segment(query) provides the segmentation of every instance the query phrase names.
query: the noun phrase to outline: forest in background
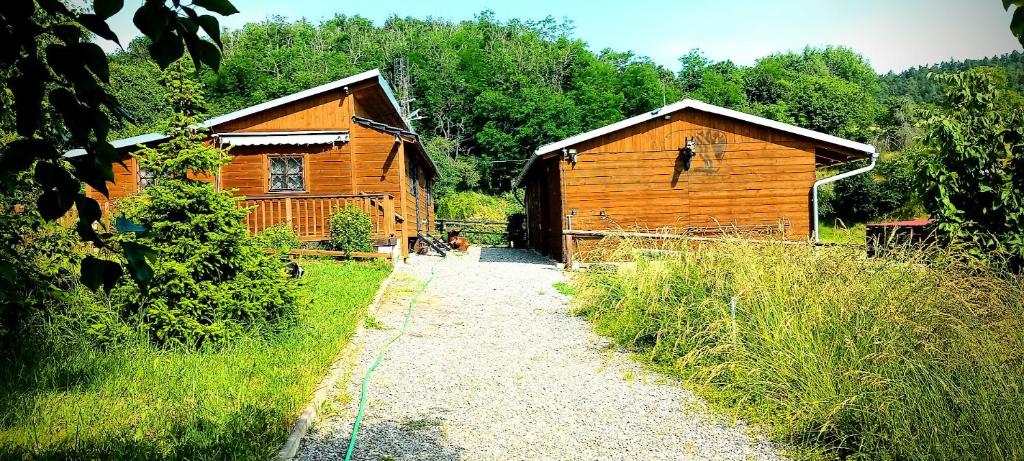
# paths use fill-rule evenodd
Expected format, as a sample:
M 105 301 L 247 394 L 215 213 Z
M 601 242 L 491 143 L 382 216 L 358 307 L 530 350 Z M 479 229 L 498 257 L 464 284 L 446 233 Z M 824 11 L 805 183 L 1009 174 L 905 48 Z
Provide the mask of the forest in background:
M 464 22 L 393 17 L 378 26 L 364 17 L 339 15 L 319 23 L 275 17 L 223 32 L 223 62 L 218 71 L 202 70 L 211 116 L 243 108 L 373 68 L 379 68 L 415 115 L 414 126 L 424 137 L 444 176 L 435 187 L 440 198 L 455 191 L 476 190 L 496 195 L 511 190 L 511 182 L 536 147 L 689 97 L 878 146 L 884 152 L 916 151 L 920 132 L 918 125 L 942 100 L 944 85 L 928 75 L 987 65 L 1003 69 L 1010 91 L 1024 88 L 1024 59 L 1019 52 L 978 60 L 954 61 L 880 76 L 857 51 L 838 46 L 781 52 L 760 58 L 750 67 L 709 59 L 696 47 L 680 57 L 681 70 L 676 72 L 630 51 L 590 50 L 585 42 L 573 36 L 572 23 L 553 19 L 500 21 L 487 10 Z M 875 177 L 861 177 L 826 192 L 825 216 L 856 222 L 888 216 L 906 217 L 921 213 L 912 196 L 908 156 L 886 154 Z M 156 64 L 149 57 L 142 37 L 111 57 L 111 89 L 135 120 L 117 128 L 115 138 L 164 129 L 160 125 L 170 111 L 161 95 Z

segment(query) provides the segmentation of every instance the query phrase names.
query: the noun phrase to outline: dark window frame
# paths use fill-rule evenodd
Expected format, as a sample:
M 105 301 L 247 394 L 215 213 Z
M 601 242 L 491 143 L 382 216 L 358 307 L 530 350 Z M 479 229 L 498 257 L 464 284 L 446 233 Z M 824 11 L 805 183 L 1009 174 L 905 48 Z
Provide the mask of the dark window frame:
M 302 154 L 289 154 L 285 155 L 277 155 L 269 156 L 268 161 L 268 192 L 277 193 L 291 193 L 304 192 L 307 190 L 305 176 L 305 156 Z M 275 161 L 284 162 L 283 169 L 283 173 L 274 174 L 274 165 Z M 294 188 L 289 186 L 289 178 L 299 177 L 299 188 Z M 298 160 L 298 171 L 291 171 L 289 160 Z M 274 187 L 274 182 L 275 176 L 281 176 L 283 187 Z

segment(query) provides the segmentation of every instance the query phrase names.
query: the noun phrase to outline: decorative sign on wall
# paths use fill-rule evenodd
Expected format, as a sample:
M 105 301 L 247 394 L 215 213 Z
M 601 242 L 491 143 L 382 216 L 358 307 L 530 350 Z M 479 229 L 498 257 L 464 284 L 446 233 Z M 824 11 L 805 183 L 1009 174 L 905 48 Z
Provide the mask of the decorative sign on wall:
M 692 129 L 675 131 L 669 134 L 666 140 L 670 146 L 674 145 L 679 150 L 679 160 L 684 171 L 695 173 L 715 173 L 719 170 L 721 162 L 725 159 L 728 143 L 726 133 L 720 130 L 705 128 L 696 130 Z

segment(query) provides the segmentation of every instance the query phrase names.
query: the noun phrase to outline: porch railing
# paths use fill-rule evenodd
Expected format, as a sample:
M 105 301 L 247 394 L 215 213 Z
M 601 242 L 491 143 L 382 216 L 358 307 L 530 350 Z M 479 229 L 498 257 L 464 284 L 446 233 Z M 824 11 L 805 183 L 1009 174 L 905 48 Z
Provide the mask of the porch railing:
M 250 196 L 238 202 L 239 206 L 252 208 L 244 221 L 251 235 L 278 224 L 286 223 L 293 229 L 299 238 L 305 241 L 325 240 L 330 237 L 329 219 L 333 212 L 351 205 L 361 209 L 369 215 L 371 220 L 373 238 L 378 240 L 389 239 L 397 236 L 396 216 L 394 198 L 387 194 L 354 194 L 354 195 L 260 196 Z

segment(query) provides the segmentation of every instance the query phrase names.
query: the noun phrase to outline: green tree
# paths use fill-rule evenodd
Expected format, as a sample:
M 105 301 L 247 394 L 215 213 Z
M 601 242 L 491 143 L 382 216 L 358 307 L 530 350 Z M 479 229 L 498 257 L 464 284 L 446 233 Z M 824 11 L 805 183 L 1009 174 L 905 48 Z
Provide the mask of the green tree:
M 237 206 L 237 198 L 228 191 L 220 191 L 208 180 L 228 158 L 223 150 L 204 144 L 207 134 L 197 126 L 203 103 L 202 86 L 190 78 L 182 62 L 169 67 L 163 74 L 163 82 L 167 89 L 167 101 L 175 113 L 168 123 L 168 139 L 156 147 L 141 149 L 136 155 L 140 169 L 150 172 L 153 178 L 137 197 L 128 199 L 123 208 L 126 216 L 146 229 L 144 233 L 119 235 L 121 245 L 142 245 L 155 251 L 152 282 L 145 286 L 124 283 L 115 292 L 115 300 L 120 304 L 122 316 L 127 319 L 140 318 L 156 343 L 195 346 L 224 342 L 248 327 L 288 316 L 296 306 L 294 288 L 285 275 L 282 264 L 269 255 L 249 236 L 242 221 L 248 211 Z
M 426 148 L 439 170 L 439 174 L 433 188 L 437 202 L 458 191 L 471 190 L 478 188 L 481 179 L 476 158 L 464 155 L 460 156 L 456 141 L 442 137 L 432 137 L 426 143 Z
M 106 182 L 113 181 L 113 163 L 120 159 L 107 139 L 111 126 L 110 114 L 122 119 L 125 111 L 105 87 L 110 81 L 108 60 L 101 48 L 90 41 L 92 34 L 117 43 L 118 39 L 106 21 L 123 8 L 121 0 L 95 0 L 90 13 L 70 9 L 61 0 L 10 0 L 0 3 L 0 40 L 4 45 L 0 58 L 0 79 L 11 92 L 11 98 L 0 98 L 0 112 L 14 114 L 1 129 L 17 135 L 5 140 L 0 157 L 0 174 L 7 177 L 32 169 L 31 179 L 40 192 L 34 209 L 47 221 L 56 220 L 74 207 L 78 215 L 77 234 L 100 248 L 106 244 L 95 229 L 101 217 L 98 203 L 81 192 L 83 182 L 106 195 Z M 150 54 L 162 67 L 181 57 L 187 49 L 197 66 L 201 63 L 216 68 L 221 60 L 218 19 L 195 9 L 202 8 L 221 15 L 228 15 L 238 12 L 228 0 L 197 0 L 186 6 L 177 1 L 148 0 L 135 12 L 134 21 L 140 31 L 151 39 Z M 82 260 L 82 280 L 95 288 L 102 282 L 108 287 L 123 273 L 119 263 L 93 257 Z M 144 258 L 131 247 L 126 247 L 131 275 L 142 283 L 149 272 Z M 60 154 L 73 146 L 83 147 L 85 154 L 69 159 Z M 3 260 L 0 276 L 12 270 L 11 261 Z M 199 38 L 200 28 L 211 37 L 212 42 Z M 16 192 L 8 188 L 0 192 L 10 196 Z M 14 281 L 4 278 L 0 283 L 7 285 Z
M 1024 108 L 1018 104 L 1019 96 L 1006 89 L 1006 73 L 994 68 L 979 68 L 960 73 L 939 75 L 935 77 L 946 84 L 946 108 L 928 118 L 926 140 L 935 153 L 925 159 L 921 174 L 923 200 L 942 233 L 950 240 L 970 243 L 978 254 L 987 251 L 1003 251 L 1012 256 L 1019 266 L 1024 260 Z
M 799 76 L 791 86 L 787 103 L 789 114 L 797 125 L 814 130 L 842 137 L 858 140 L 866 140 L 877 116 L 877 106 L 873 98 L 855 83 L 832 76 Z

